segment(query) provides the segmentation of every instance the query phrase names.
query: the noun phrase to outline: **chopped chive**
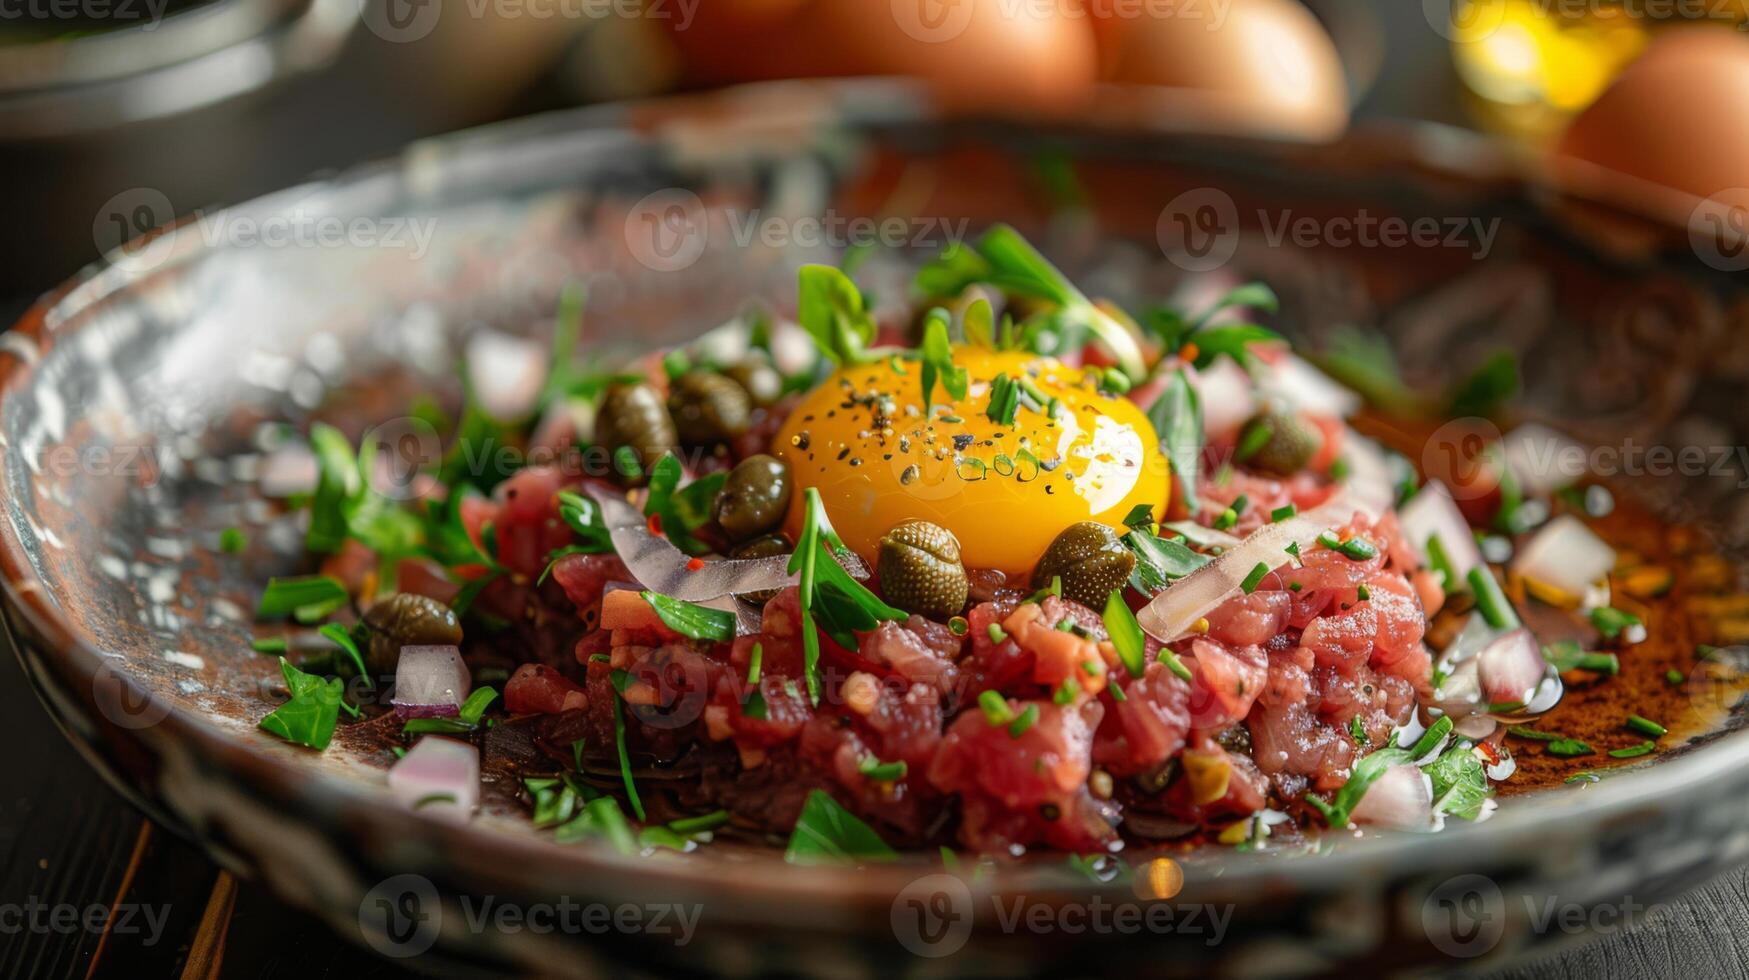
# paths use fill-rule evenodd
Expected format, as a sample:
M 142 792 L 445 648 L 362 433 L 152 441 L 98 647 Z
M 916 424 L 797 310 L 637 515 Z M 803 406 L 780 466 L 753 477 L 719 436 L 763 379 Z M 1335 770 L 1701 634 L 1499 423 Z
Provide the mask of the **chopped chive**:
M 999 644 L 1008 639 L 1008 635 L 1001 627 L 998 623 L 993 622 L 988 624 L 987 631 L 990 641 L 994 644 Z
M 1289 591 L 1298 592 L 1302 591 L 1304 587 L 1302 583 L 1295 581 L 1289 583 Z
M 1350 735 L 1357 745 L 1366 745 L 1370 742 L 1362 722 L 1358 714 L 1351 718 L 1349 729 Z
M 1053 703 L 1059 706 L 1069 706 L 1081 692 L 1081 687 L 1072 675 L 1062 682 L 1053 694 Z
M 1526 706 L 1522 699 L 1502 702 L 1490 702 L 1487 707 L 1490 714 L 1506 714 L 1521 711 Z
M 255 652 L 272 654 L 283 653 L 288 650 L 288 640 L 284 637 L 262 637 L 254 640 L 251 645 Z
M 1610 607 L 1601 607 L 1591 610 L 1589 617 L 1591 622 L 1603 636 L 1609 639 L 1618 639 L 1631 628 L 1642 625 L 1641 619 L 1636 615 Z
M 969 622 L 963 616 L 954 616 L 948 621 L 948 626 L 953 635 L 958 636 L 965 636 L 969 631 Z
M 1459 580 L 1444 544 L 1439 535 L 1436 533 L 1429 536 L 1426 546 L 1430 569 L 1440 575 L 1443 581 L 1443 588 L 1448 592 L 1462 591 L 1466 584 Z
M 762 658 L 763 652 L 762 643 L 755 642 L 750 652 L 749 665 L 747 677 L 747 684 L 754 685 L 759 683 L 762 667 Z
M 221 533 L 219 539 L 219 546 L 221 551 L 227 554 L 237 554 L 246 549 L 248 541 L 247 536 L 238 527 L 227 527 Z
M 1037 705 L 1028 705 L 1021 714 L 1008 725 L 1008 733 L 1012 739 L 1019 739 L 1036 724 L 1039 716 L 1039 710 Z
M 693 817 L 677 819 L 668 824 L 669 829 L 683 836 L 688 836 L 716 829 L 728 823 L 731 815 L 725 810 L 719 810 Z
M 1276 523 L 1294 517 L 1297 513 L 1297 508 L 1294 504 L 1290 503 L 1271 511 L 1270 517 L 1271 523 Z M 1297 541 L 1294 545 L 1297 551 Z
M 1370 591 L 1366 584 L 1362 583 L 1357 588 L 1357 598 L 1361 601 L 1370 601 Z
M 1238 512 L 1230 506 L 1220 514 L 1216 519 L 1213 525 L 1213 529 L 1225 531 L 1233 528 L 1236 524 L 1238 520 Z
M 1496 629 L 1507 630 L 1518 628 L 1521 623 L 1514 609 L 1490 571 L 1485 566 L 1478 566 L 1469 572 L 1468 581 L 1475 596 L 1478 609 L 1488 624 Z
M 1625 722 L 1625 727 L 1653 739 L 1660 738 L 1668 734 L 1668 729 L 1656 722 L 1636 714 L 1629 714 Z
M 991 726 L 998 726 L 1006 724 L 1014 720 L 1014 712 L 1002 695 L 995 690 L 986 690 L 980 694 L 978 701 L 980 708 Z
M 1611 750 L 1607 753 L 1611 758 L 1622 759 L 1639 757 L 1652 753 L 1656 748 L 1656 744 L 1650 740 L 1633 746 Z
M 1563 738 L 1552 741 L 1547 744 L 1547 751 L 1552 755 L 1564 758 L 1568 758 L 1594 754 L 1595 750 L 1581 739 Z
M 1568 741 L 1567 737 L 1557 733 L 1541 731 L 1525 726 L 1509 726 L 1508 733 L 1515 736 L 1528 739 L 1547 742 Z
M 1250 572 L 1242 582 L 1241 589 L 1246 594 L 1253 594 L 1261 582 L 1270 573 L 1270 568 L 1267 563 L 1259 562 Z
M 908 764 L 903 760 L 887 763 L 881 763 L 874 756 L 868 756 L 863 759 L 859 766 L 860 773 L 869 779 L 880 782 L 892 782 L 904 777 L 908 772 Z
M 1115 702 L 1122 703 L 1127 701 L 1127 696 L 1124 692 L 1121 687 L 1114 682 L 1108 688 Z
M 1174 652 L 1163 647 L 1156 658 L 1167 667 L 1171 672 L 1186 682 L 1192 681 L 1193 676 L 1189 668 L 1184 665 Z
M 1685 675 L 1680 671 L 1672 669 L 1665 673 L 1665 679 L 1667 683 L 1674 686 L 1684 683 L 1686 679 Z
M 1230 509 L 1237 515 L 1243 515 L 1249 506 L 1248 494 L 1240 494 L 1232 503 Z
M 1145 636 L 1134 615 L 1124 602 L 1120 590 L 1115 589 L 1110 592 L 1103 614 L 1103 621 L 1110 639 L 1127 671 L 1133 677 L 1142 677 L 1145 667 Z

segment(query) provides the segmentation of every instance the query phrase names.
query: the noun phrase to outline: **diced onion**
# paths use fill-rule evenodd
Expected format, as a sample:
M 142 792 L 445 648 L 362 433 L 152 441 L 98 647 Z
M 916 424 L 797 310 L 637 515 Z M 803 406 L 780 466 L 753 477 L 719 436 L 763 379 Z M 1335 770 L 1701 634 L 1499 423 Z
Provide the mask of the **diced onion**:
M 1429 548 L 1429 541 L 1437 535 L 1454 579 L 1443 584 L 1447 592 L 1465 590 L 1468 573 L 1482 564 L 1482 558 L 1471 529 L 1445 486 L 1436 480 L 1425 485 L 1398 512 L 1399 522 L 1405 536 L 1421 557 L 1424 567 L 1435 568 Z
M 480 330 L 468 340 L 465 360 L 471 391 L 487 414 L 499 420 L 518 420 L 533 410 L 547 378 L 547 347 L 535 341 L 494 330 Z
M 1528 703 L 1547 673 L 1547 667 L 1535 638 L 1528 629 L 1520 627 L 1503 633 L 1487 645 L 1476 657 L 1478 680 L 1482 696 L 1489 704 Z
M 466 822 L 479 800 L 480 764 L 478 750 L 471 744 L 447 738 L 426 735 L 389 769 L 388 778 L 391 793 L 400 805 L 419 813 L 454 822 Z
M 316 488 L 319 477 L 319 466 L 313 452 L 306 446 L 300 443 L 286 445 L 271 451 L 263 458 L 257 474 L 258 486 L 264 497 L 279 499 L 312 492 Z
M 707 561 L 695 570 L 690 567 L 692 559 L 666 538 L 650 533 L 646 517 L 613 489 L 586 484 L 582 489 L 599 504 L 616 553 L 644 588 L 684 601 L 701 602 L 723 596 L 783 588 L 796 580 L 786 571 L 791 557 L 782 555 L 759 558 Z
M 1289 561 L 1288 547 L 1296 543 L 1302 550 L 1310 547 L 1320 534 L 1347 523 L 1354 516 L 1355 506 L 1340 495 L 1337 500 L 1287 520 L 1263 526 L 1221 556 L 1167 587 L 1136 615 L 1144 630 L 1165 644 L 1183 638 L 1200 618 L 1229 598 L 1242 593 L 1245 580 L 1260 563 L 1273 569 Z
M 1504 437 L 1502 443 L 1506 465 L 1521 489 L 1527 496 L 1543 498 L 1578 481 L 1588 473 L 1588 456 L 1584 447 L 1572 439 L 1544 425 L 1532 423 L 1520 426 Z
M 1279 402 L 1298 411 L 1337 418 L 1348 418 L 1358 413 L 1364 405 L 1363 399 L 1352 390 L 1335 381 L 1305 360 L 1289 352 L 1282 352 L 1266 358 L 1259 358 L 1256 373 L 1258 386 L 1267 400 Z
M 1514 574 L 1557 590 L 1576 602 L 1587 593 L 1594 584 L 1605 578 L 1616 562 L 1616 552 L 1573 515 L 1561 515 L 1548 523 L 1519 551 L 1510 568 Z
M 1203 414 L 1204 432 L 1211 440 L 1234 435 L 1257 411 L 1253 379 L 1243 368 L 1229 358 L 1220 358 L 1207 368 L 1189 373 L 1192 385 L 1197 391 Z
M 392 703 L 398 716 L 405 717 L 455 716 L 471 691 L 471 676 L 456 646 L 406 646 L 401 649 L 397 665 Z
M 1349 429 L 1343 435 L 1344 457 L 1351 470 L 1341 493 L 1351 507 L 1359 507 L 1375 519 L 1390 510 L 1396 502 L 1396 481 L 1384 451 L 1378 444 Z
M 1353 811 L 1352 816 L 1357 823 L 1400 829 L 1424 829 L 1432 823 L 1432 792 L 1429 778 L 1413 764 L 1399 764 L 1389 768 L 1370 786 Z

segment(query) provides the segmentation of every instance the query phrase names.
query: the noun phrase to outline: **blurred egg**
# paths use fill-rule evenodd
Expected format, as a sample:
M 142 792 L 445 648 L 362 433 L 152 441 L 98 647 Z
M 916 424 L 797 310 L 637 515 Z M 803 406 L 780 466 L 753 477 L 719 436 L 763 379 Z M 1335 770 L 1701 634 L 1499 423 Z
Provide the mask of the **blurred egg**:
M 1064 526 L 1093 520 L 1118 529 L 1133 506 L 1144 504 L 1163 516 L 1169 492 L 1168 467 L 1151 424 L 1134 401 L 1100 392 L 1094 375 L 1033 354 L 960 348 L 954 362 L 968 371 L 966 397 L 954 400 L 937 386 L 934 405 L 926 412 L 921 398 L 920 363 L 888 360 L 842 369 L 817 388 L 792 412 L 775 442 L 776 451 L 790 466 L 797 488 L 817 488 L 830 519 L 848 546 L 871 563 L 876 560 L 880 536 L 905 519 L 925 519 L 947 528 L 958 538 L 966 567 L 993 568 L 1024 578 Z M 989 418 L 992 382 L 998 374 L 1029 378 L 1045 398 L 1060 402 L 1054 415 L 1023 403 L 1009 425 Z M 796 494 L 788 530 L 793 534 L 800 530 L 802 494 Z
M 705 3 L 690 29 L 673 33 L 696 80 L 716 83 L 770 78 L 899 75 L 923 78 L 948 105 L 1058 109 L 1079 104 L 1089 95 L 1097 73 L 1096 48 L 1083 16 L 1067 16 L 1054 4 L 1020 3 L 1008 0 L 814 0 L 781 17 L 751 20 Z
M 1349 92 L 1336 46 L 1314 15 L 1296 0 L 1232 0 L 1231 4 L 1152 4 L 1126 0 L 1087 0 L 1099 45 L 1103 81 L 1193 90 L 1234 118 L 1308 138 L 1330 138 L 1340 133 L 1348 122 Z
M 1577 116 L 1558 142 L 1558 155 L 1702 198 L 1714 197 L 1749 187 L 1749 39 L 1735 32 L 1705 28 L 1674 28 L 1660 34 L 1638 61 L 1632 63 L 1591 106 Z

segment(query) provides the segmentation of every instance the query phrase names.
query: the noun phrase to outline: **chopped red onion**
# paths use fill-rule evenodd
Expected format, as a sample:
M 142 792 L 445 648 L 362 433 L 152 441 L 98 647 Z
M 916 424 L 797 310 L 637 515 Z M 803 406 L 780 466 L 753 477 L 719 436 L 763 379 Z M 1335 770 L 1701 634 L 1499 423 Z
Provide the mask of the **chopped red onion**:
M 456 715 L 470 693 L 471 678 L 456 646 L 405 646 L 401 650 L 397 666 L 392 702 L 398 715 L 402 717 L 435 717 Z
M 1393 765 L 1371 785 L 1354 809 L 1352 815 L 1356 822 L 1370 825 L 1410 830 L 1427 829 L 1432 823 L 1432 793 L 1429 778 L 1413 764 Z
M 1547 673 L 1547 667 L 1536 639 L 1528 629 L 1520 627 L 1503 633 L 1488 644 L 1476 657 L 1478 681 L 1483 698 L 1490 704 L 1528 703 Z
M 480 789 L 480 761 L 477 749 L 469 743 L 436 736 L 425 736 L 391 767 L 388 773 L 388 783 L 395 800 L 407 809 L 452 822 L 464 822 L 469 819 L 478 801 Z

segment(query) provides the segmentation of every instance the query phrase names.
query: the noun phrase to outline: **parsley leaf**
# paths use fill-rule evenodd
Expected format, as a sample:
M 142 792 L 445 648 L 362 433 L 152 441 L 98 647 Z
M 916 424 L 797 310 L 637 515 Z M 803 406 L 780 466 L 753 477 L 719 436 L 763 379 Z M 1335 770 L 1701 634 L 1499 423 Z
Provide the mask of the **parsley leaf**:
M 693 639 L 727 642 L 734 639 L 737 619 L 733 612 L 715 609 L 676 599 L 646 589 L 639 594 L 652 608 L 665 625 L 683 635 Z
M 281 656 L 280 667 L 290 695 L 287 701 L 261 720 L 258 727 L 289 742 L 324 751 L 332 739 L 344 693 L 344 686 L 338 678 L 323 678 L 302 672 Z
M 798 864 L 834 863 L 863 861 L 884 862 L 898 860 L 898 854 L 877 835 L 875 831 L 821 790 L 814 790 L 809 795 L 795 826 L 785 854 L 786 862 Z
M 872 630 L 883 620 L 904 621 L 908 614 L 885 603 L 848 574 L 836 559 L 836 550 L 845 546 L 829 521 L 816 488 L 805 490 L 804 525 L 787 570 L 800 576 L 799 592 L 802 620 L 805 677 L 812 702 L 817 704 L 821 695 L 818 662 L 820 652 L 817 630 L 822 630 L 847 649 L 856 647 L 854 632 Z
M 350 598 L 344 585 L 337 579 L 324 575 L 311 575 L 302 577 L 271 578 L 257 607 L 257 617 L 266 619 L 297 613 L 300 620 L 315 620 L 325 618 Z
M 922 358 L 921 380 L 925 413 L 931 407 L 934 388 L 938 382 L 951 399 L 963 399 L 967 392 L 967 373 L 965 368 L 956 366 L 952 359 L 952 349 L 948 331 L 949 314 L 938 306 L 927 314 L 921 351 Z
M 1177 479 L 1182 498 L 1190 511 L 1195 512 L 1199 506 L 1196 494 L 1197 478 L 1204 438 L 1202 412 L 1198 395 L 1182 369 L 1168 376 L 1166 386 L 1146 412 Z
M 1182 542 L 1158 537 L 1144 527 L 1135 529 L 1125 534 L 1121 540 L 1138 558 L 1130 579 L 1131 585 L 1144 595 L 1152 595 L 1167 587 L 1172 581 L 1184 577 L 1213 560 L 1209 556 L 1193 551 Z
M 853 281 L 839 269 L 831 266 L 812 264 L 802 266 L 799 272 L 798 320 L 824 355 L 840 366 L 862 362 L 865 348 L 875 339 L 876 327 L 873 318 L 865 311 L 863 295 Z
M 1431 780 L 1434 813 L 1448 813 L 1466 820 L 1475 820 L 1480 814 L 1489 793 L 1484 767 L 1467 742 L 1451 746 L 1424 769 Z

